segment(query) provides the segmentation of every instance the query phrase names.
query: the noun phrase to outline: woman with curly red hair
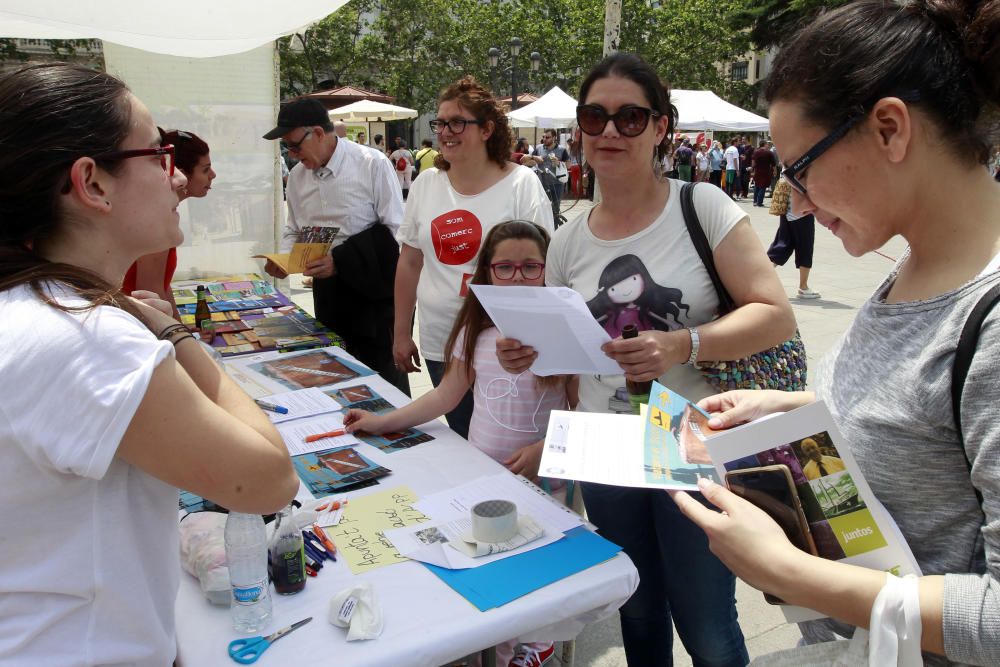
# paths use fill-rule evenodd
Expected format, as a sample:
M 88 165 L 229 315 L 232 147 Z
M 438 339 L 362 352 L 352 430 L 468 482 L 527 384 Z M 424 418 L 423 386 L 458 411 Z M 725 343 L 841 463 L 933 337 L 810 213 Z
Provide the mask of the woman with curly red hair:
M 393 353 L 397 367 L 407 372 L 417 372 L 421 357 L 412 337 L 412 319 L 415 304 L 419 310 L 421 350 L 434 386 L 439 385 L 445 369 L 444 345 L 465 296 L 483 238 L 496 223 L 516 219 L 535 222 L 550 232 L 554 231 L 551 207 L 537 177 L 530 169 L 509 162 L 514 137 L 505 114 L 490 92 L 468 75 L 440 93 L 437 117 L 429 123 L 438 137 L 440 152 L 434 167 L 422 172 L 409 191 L 404 220 L 397 236 L 402 245 L 395 281 L 395 317 Z M 471 392 L 447 417 L 450 428 L 467 438 L 472 409 Z

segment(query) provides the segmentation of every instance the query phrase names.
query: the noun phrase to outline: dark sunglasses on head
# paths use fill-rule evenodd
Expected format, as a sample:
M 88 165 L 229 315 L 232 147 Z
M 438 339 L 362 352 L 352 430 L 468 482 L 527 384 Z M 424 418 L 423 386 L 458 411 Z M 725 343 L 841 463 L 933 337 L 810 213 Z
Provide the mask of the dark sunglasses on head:
M 627 137 L 635 137 L 645 131 L 651 117 L 656 118 L 661 117 L 661 113 L 652 109 L 636 105 L 623 105 L 615 114 L 609 114 L 607 110 L 597 104 L 586 104 L 577 106 L 576 114 L 577 122 L 581 130 L 588 135 L 595 136 L 602 134 L 609 120 L 613 122 L 615 127 L 620 134 Z

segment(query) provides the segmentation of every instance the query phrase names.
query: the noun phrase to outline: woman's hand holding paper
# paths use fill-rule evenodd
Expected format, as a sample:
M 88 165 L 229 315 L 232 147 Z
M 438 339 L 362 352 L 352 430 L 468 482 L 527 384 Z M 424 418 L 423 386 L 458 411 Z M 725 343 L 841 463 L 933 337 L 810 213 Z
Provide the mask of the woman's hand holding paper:
M 815 394 L 811 392 L 786 392 L 774 390 L 735 390 L 707 397 L 698 402 L 698 406 L 712 415 L 707 424 L 714 429 L 725 429 L 756 420 L 770 414 L 792 410 L 815 401 Z

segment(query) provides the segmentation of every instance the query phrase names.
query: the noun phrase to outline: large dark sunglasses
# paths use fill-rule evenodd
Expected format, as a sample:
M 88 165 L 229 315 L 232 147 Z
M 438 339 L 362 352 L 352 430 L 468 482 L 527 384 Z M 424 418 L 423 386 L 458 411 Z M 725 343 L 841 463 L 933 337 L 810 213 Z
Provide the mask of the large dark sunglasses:
M 620 134 L 626 137 L 634 137 L 643 133 L 647 127 L 650 119 L 661 117 L 661 113 L 652 109 L 636 105 L 626 105 L 622 107 L 614 114 L 610 114 L 603 107 L 594 104 L 578 105 L 576 113 L 577 122 L 581 130 L 588 135 L 595 136 L 602 134 L 609 120 L 613 121 L 615 127 Z
M 446 127 L 455 136 L 464 132 L 468 124 L 482 125 L 484 121 L 476 119 L 469 119 L 459 118 L 448 120 L 438 118 L 433 120 L 429 121 L 429 125 L 432 132 L 439 135 Z
M 808 194 L 805 185 L 799 180 L 808 166 L 846 135 L 849 130 L 863 120 L 874 105 L 874 102 L 854 112 L 842 123 L 808 150 L 808 151 L 789 166 L 784 168 L 782 176 L 792 188 L 803 195 Z M 914 102 L 920 99 L 919 91 L 912 90 L 890 96 L 895 96 L 906 102 Z
M 137 157 L 152 156 L 158 156 L 162 168 L 167 172 L 169 176 L 173 176 L 175 167 L 175 147 L 171 145 L 160 146 L 162 147 L 107 152 L 91 156 L 96 161 L 113 162 Z

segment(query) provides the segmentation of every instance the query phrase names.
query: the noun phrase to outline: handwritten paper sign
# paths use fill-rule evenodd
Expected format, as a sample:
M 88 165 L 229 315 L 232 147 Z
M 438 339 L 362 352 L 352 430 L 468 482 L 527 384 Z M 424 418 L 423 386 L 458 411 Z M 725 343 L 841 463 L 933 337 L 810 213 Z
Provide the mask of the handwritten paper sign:
M 400 486 L 370 495 L 351 498 L 338 525 L 327 532 L 334 541 L 340 555 L 346 559 L 352 573 L 358 574 L 409 560 L 400 554 L 393 544 L 385 537 L 384 531 L 430 521 L 429 517 L 412 506 L 419 499 L 407 486 Z

